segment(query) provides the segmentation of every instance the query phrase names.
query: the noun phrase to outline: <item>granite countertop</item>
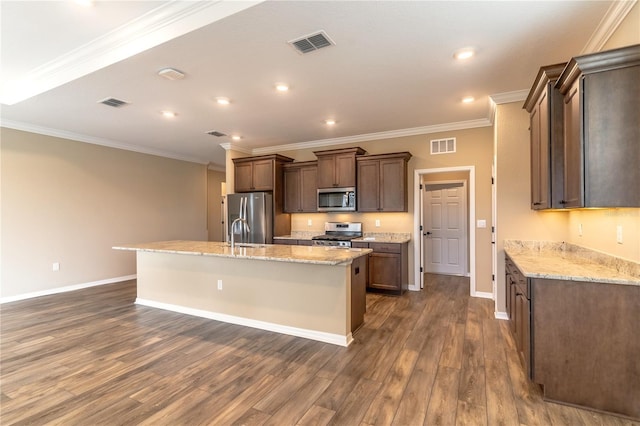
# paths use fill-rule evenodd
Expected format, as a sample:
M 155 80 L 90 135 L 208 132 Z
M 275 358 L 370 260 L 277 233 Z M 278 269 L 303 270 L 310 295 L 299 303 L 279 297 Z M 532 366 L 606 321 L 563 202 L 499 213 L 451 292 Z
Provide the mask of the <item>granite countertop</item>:
M 292 231 L 291 235 L 281 236 L 275 236 L 274 239 L 289 240 L 311 240 L 315 236 L 325 234 L 321 231 Z
M 119 250 L 154 252 L 193 255 L 272 261 L 329 265 L 336 265 L 349 263 L 356 258 L 371 253 L 370 249 L 351 249 L 328 247 L 300 246 L 260 244 L 238 244 L 233 254 L 228 243 L 218 242 L 194 241 L 175 240 L 177 241 L 168 241 L 121 245 L 112 248 Z
M 567 243 L 505 241 L 505 251 L 524 275 L 530 278 L 536 278 L 608 283 L 640 286 L 640 264 L 636 263 Z
M 357 238 L 352 240 L 358 242 L 369 242 L 392 243 L 405 243 L 411 241 L 411 234 L 407 233 L 369 233 L 365 232 L 361 238 Z M 313 236 L 321 235 L 325 234 L 323 232 L 305 231 L 293 231 L 291 235 L 273 237 L 274 239 L 289 240 L 311 240 Z
M 405 243 L 411 240 L 411 233 L 367 233 L 365 232 L 362 238 L 358 238 L 351 241 L 360 242 L 367 242 L 390 243 Z

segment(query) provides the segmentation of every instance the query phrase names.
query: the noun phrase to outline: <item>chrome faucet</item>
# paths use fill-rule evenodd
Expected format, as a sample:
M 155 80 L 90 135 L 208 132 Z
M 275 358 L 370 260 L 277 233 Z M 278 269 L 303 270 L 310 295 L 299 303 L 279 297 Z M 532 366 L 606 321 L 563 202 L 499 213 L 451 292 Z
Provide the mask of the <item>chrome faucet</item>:
M 235 219 L 232 223 L 230 228 L 231 232 L 231 251 L 233 255 L 235 247 L 235 228 L 237 222 L 242 224 L 241 232 L 245 230 L 250 233 L 250 228 L 246 219 L 247 215 L 247 199 L 248 198 L 244 197 L 240 199 L 239 217 Z
M 243 227 L 248 231 L 250 231 L 250 229 L 246 219 L 242 218 L 243 217 L 238 217 L 232 222 L 231 229 L 231 250 L 233 254 L 235 247 L 235 231 L 234 233 L 236 223 L 242 223 Z

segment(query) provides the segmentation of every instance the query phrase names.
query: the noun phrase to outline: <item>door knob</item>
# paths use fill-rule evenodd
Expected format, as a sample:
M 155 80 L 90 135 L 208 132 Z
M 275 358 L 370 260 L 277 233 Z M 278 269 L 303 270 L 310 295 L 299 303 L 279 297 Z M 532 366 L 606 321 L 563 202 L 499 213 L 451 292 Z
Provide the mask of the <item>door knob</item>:
M 430 231 L 427 232 L 423 234 L 425 236 L 432 235 L 432 232 L 428 232 Z

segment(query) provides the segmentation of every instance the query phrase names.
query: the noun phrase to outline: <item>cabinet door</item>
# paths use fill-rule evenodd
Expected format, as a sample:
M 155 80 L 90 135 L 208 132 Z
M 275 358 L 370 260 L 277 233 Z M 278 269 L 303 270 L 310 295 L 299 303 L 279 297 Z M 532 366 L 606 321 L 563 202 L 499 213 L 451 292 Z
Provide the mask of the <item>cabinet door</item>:
M 300 193 L 300 181 L 301 169 L 297 168 L 290 168 L 284 170 L 284 211 L 288 213 L 295 213 L 299 212 L 301 208 L 299 195 Z
M 582 124 L 580 110 L 580 85 L 581 79 L 577 79 L 573 84 L 565 96 L 564 103 L 564 152 L 565 156 L 564 161 L 564 194 L 562 203 L 563 207 L 580 207 L 584 205 L 583 197 L 584 193 L 584 189 L 582 136 L 581 132 Z
M 382 253 L 374 252 L 369 255 L 369 287 L 375 289 L 388 290 L 400 292 L 402 290 L 401 285 L 401 263 L 400 254 L 392 253 Z
M 347 154 L 337 154 L 335 157 L 335 186 L 340 187 L 355 187 L 356 183 L 355 154 L 351 153 Z
M 324 156 L 318 156 L 317 180 L 318 188 L 331 188 L 338 185 L 335 185 L 335 157 L 331 155 L 326 155 Z
M 253 162 L 253 181 L 252 190 L 259 191 L 268 191 L 273 190 L 274 174 L 274 160 L 258 160 Z
M 549 162 L 550 164 L 549 151 L 550 147 L 549 128 L 549 104 L 548 91 L 544 91 L 541 95 L 535 107 L 531 113 L 530 120 L 531 142 L 531 207 L 536 210 L 550 208 L 550 181 L 549 177 L 550 171 Z
M 317 167 L 305 167 L 300 169 L 299 179 L 300 177 L 299 194 L 300 203 L 299 207 L 301 212 L 317 212 L 317 187 Z
M 517 288 L 515 281 L 511 275 L 508 275 L 508 284 L 507 282 L 509 293 L 508 292 L 509 306 L 509 310 L 508 310 L 510 321 L 510 329 L 514 336 L 517 334 L 517 329 L 516 325 L 517 321 L 516 310 Z
M 235 164 L 234 184 L 234 188 L 235 192 L 251 192 L 253 189 L 253 163 L 249 161 L 248 162 L 238 163 Z
M 400 212 L 407 211 L 408 206 L 407 201 L 406 168 L 406 163 L 404 159 L 388 159 L 384 160 L 380 160 L 380 193 L 379 210 L 387 212 Z
M 361 160 L 357 162 L 358 185 L 356 193 L 357 197 L 357 210 L 360 212 L 373 212 L 379 210 L 379 198 L 380 188 L 379 184 L 380 180 L 380 162 L 376 160 L 366 161 Z

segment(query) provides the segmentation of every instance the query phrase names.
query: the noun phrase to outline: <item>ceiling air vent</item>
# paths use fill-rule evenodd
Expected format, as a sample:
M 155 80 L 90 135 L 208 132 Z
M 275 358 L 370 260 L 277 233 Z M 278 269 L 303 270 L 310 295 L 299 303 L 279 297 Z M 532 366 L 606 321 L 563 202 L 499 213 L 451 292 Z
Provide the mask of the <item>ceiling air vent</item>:
M 117 108 L 130 104 L 127 102 L 119 99 L 113 98 L 105 98 L 105 99 L 98 101 L 98 102 L 108 106 L 109 106 Z
M 226 136 L 226 134 L 213 130 L 208 132 L 207 133 L 207 134 L 218 137 Z
M 288 42 L 290 44 L 299 52 L 303 54 L 309 53 L 316 50 L 333 45 L 335 44 L 324 31 L 320 31 L 313 34 L 302 37 Z

